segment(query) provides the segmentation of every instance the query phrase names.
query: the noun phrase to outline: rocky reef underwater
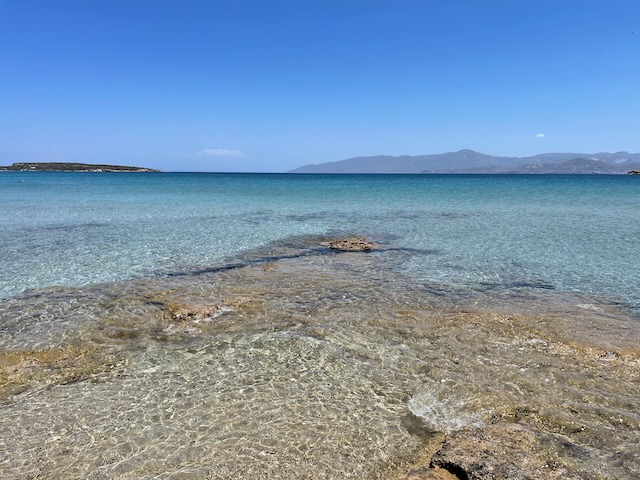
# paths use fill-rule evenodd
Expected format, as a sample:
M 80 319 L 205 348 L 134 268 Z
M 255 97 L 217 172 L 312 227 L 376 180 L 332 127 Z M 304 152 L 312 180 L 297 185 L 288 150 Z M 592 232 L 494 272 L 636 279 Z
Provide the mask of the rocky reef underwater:
M 0 302 L 0 470 L 3 478 L 170 479 L 338 479 L 640 479 L 640 324 L 629 310 L 613 301 L 541 288 L 521 287 L 507 291 L 457 292 L 419 283 L 402 273 L 400 258 L 411 254 L 359 239 L 312 238 L 297 239 L 251 252 L 238 259 L 199 270 L 79 288 L 55 287 L 27 292 Z

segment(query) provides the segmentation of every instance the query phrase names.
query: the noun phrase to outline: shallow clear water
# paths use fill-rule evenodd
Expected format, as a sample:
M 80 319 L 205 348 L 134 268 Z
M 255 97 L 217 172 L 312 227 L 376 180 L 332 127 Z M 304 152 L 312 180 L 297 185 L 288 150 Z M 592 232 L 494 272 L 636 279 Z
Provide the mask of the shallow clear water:
M 5 478 L 235 478 L 391 478 L 436 478 L 431 462 L 475 478 L 489 470 L 496 478 L 631 479 L 640 477 L 640 340 L 638 267 L 633 262 L 639 231 L 639 186 L 635 177 L 507 176 L 355 176 L 191 174 L 73 174 L 20 172 L 0 174 L 0 244 L 2 251 L 0 318 L 0 470 Z M 351 233 L 366 235 L 378 244 L 373 252 L 337 252 L 326 247 L 326 239 Z
M 0 299 L 29 289 L 57 285 L 80 285 L 205 267 L 254 248 L 299 235 L 359 232 L 407 253 L 399 258 L 397 268 L 415 276 L 417 280 L 444 288 L 499 289 L 526 285 L 603 295 L 614 295 L 637 309 L 640 305 L 640 268 L 635 260 L 640 232 L 640 182 L 628 176 L 388 175 L 186 174 L 122 174 L 3 172 L 0 176 Z

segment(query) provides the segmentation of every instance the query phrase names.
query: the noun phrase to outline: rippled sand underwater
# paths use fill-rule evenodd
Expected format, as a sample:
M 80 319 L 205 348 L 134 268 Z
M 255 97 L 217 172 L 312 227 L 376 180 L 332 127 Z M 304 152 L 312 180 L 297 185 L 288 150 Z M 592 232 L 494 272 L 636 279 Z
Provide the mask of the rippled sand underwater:
M 402 252 L 382 249 L 368 253 L 331 251 L 312 238 L 293 244 L 271 248 L 207 270 L 80 288 L 53 288 L 34 291 L 0 302 L 0 469 L 3 478 L 171 479 L 282 478 L 387 478 L 640 479 L 640 323 L 622 307 L 610 301 L 533 288 L 480 292 L 445 292 L 436 286 L 417 285 L 393 268 Z

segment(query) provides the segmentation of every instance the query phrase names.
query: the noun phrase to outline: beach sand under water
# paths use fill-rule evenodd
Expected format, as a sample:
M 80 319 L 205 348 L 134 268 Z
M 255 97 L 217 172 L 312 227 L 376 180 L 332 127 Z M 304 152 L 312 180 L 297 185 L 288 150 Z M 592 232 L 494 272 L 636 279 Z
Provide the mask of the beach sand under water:
M 342 252 L 329 249 L 324 238 L 298 238 L 244 255 L 236 261 L 201 270 L 80 288 L 57 287 L 31 291 L 0 303 L 0 469 L 3 478 L 108 479 L 245 479 L 359 478 L 364 479 L 640 479 L 640 321 L 615 301 L 525 286 L 510 289 L 457 292 L 419 284 L 395 270 L 394 256 L 411 254 L 383 248 L 367 252 Z

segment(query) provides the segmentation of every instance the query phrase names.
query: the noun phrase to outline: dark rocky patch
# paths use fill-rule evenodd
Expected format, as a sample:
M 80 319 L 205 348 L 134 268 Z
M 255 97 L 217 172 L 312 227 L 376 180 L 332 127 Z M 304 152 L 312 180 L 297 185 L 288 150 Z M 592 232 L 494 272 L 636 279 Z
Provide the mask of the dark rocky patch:
M 375 248 L 374 244 L 361 237 L 354 237 L 350 238 L 341 239 L 329 242 L 328 247 L 334 250 L 347 251 L 369 251 Z
M 158 170 L 142 167 L 99 164 L 70 163 L 62 162 L 30 162 L 28 163 L 14 163 L 9 166 L 0 167 L 0 171 L 43 171 L 78 172 L 159 172 Z

